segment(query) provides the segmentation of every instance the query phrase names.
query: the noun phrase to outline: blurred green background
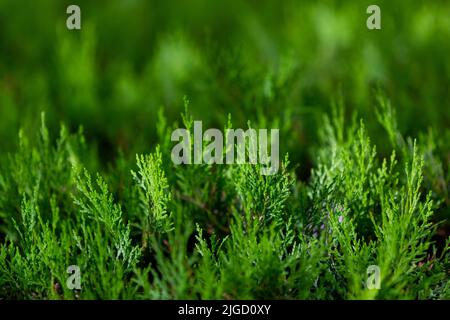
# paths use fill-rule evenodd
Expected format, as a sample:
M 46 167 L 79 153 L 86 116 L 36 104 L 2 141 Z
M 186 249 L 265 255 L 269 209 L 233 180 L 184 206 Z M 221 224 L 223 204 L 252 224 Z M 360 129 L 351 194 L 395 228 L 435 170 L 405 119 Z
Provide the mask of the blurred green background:
M 406 135 L 414 137 L 431 126 L 438 137 L 449 137 L 450 15 L 449 1 L 241 1 L 140 1 L 136 0 L 106 1 L 47 1 L 0 0 L 0 149 L 2 153 L 13 150 L 17 144 L 17 133 L 20 127 L 30 132 L 38 130 L 40 112 L 45 110 L 51 131 L 58 131 L 61 120 L 73 130 L 82 124 L 89 143 L 96 146 L 102 163 L 113 161 L 119 149 L 133 159 L 135 152 L 149 152 L 156 143 L 157 112 L 161 107 L 171 123 L 184 111 L 183 96 L 190 99 L 190 112 L 206 126 L 222 128 L 229 112 L 236 126 L 245 126 L 248 121 L 277 124 L 283 128 L 281 139 L 282 151 L 289 151 L 294 161 L 301 164 L 300 175 L 307 176 L 312 162 L 311 150 L 317 139 L 317 129 L 321 122 L 321 113 L 329 111 L 332 101 L 342 98 L 349 116 L 354 110 L 365 120 L 382 154 L 390 149 L 386 145 L 387 137 L 375 120 L 376 93 L 379 89 L 389 98 L 396 109 L 400 129 Z M 66 7 L 74 3 L 81 7 L 82 28 L 79 32 L 66 29 Z M 381 6 L 382 30 L 366 29 L 366 9 L 371 3 Z

